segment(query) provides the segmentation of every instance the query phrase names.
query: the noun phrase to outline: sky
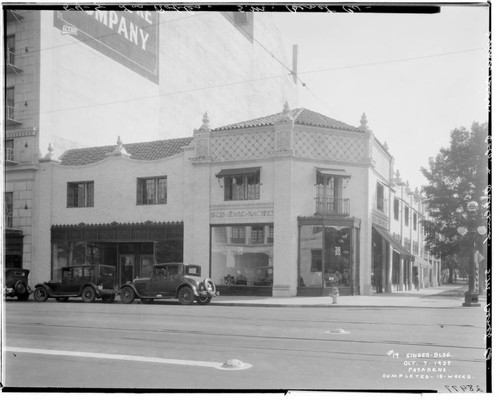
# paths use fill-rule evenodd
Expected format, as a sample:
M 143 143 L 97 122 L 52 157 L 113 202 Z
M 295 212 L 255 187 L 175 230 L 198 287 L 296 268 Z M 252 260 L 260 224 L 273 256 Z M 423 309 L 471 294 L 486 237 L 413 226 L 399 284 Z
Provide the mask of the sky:
M 487 6 L 444 5 L 439 14 L 424 15 L 343 13 L 278 13 L 274 19 L 288 46 L 298 44 L 298 76 L 302 83 L 299 106 L 313 110 L 354 126 L 359 126 L 362 113 L 366 113 L 369 127 L 382 143 L 386 142 L 404 181 L 408 180 L 411 189 L 427 184 L 420 167 L 428 167 L 430 157 L 436 157 L 441 147 L 448 147 L 452 129 L 463 127 L 470 128 L 474 121 L 488 122 L 489 30 L 489 11 Z

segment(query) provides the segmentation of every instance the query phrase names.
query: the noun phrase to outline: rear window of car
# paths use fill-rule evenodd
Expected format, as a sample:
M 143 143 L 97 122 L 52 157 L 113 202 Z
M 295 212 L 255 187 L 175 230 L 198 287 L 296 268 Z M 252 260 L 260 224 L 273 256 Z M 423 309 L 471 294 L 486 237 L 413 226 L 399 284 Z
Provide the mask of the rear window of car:
M 14 276 L 23 277 L 25 276 L 25 273 L 22 271 L 14 271 Z
M 95 275 L 95 268 L 93 266 L 83 267 L 83 276 L 86 277 L 94 277 Z
M 186 265 L 185 268 L 185 274 L 188 275 L 200 276 L 201 274 L 201 267 L 196 265 Z
M 110 266 L 101 266 L 101 276 L 107 276 L 112 277 L 114 274 L 114 268 Z

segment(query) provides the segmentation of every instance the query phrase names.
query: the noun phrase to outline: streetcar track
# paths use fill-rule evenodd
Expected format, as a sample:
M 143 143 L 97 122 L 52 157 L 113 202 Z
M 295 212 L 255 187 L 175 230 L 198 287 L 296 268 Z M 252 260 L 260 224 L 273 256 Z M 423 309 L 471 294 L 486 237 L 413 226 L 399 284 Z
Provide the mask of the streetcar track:
M 16 323 L 19 325 L 34 325 L 48 327 L 74 329 L 84 329 L 127 332 L 138 332 L 142 334 L 148 333 L 153 334 L 172 334 L 193 335 L 214 336 L 219 338 L 222 336 L 232 338 L 246 338 L 263 339 L 286 340 L 308 341 L 331 342 L 353 343 L 362 344 L 380 344 L 410 346 L 424 346 L 455 349 L 483 350 L 485 348 L 460 345 L 438 344 L 426 342 L 399 341 L 391 340 L 362 340 L 360 339 L 354 340 L 344 336 L 341 340 L 333 337 L 327 338 L 312 338 L 262 335 L 256 336 L 245 334 L 199 331 L 195 330 L 173 329 L 157 329 L 106 327 L 77 325 L 72 326 L 68 325 L 63 325 L 36 323 Z

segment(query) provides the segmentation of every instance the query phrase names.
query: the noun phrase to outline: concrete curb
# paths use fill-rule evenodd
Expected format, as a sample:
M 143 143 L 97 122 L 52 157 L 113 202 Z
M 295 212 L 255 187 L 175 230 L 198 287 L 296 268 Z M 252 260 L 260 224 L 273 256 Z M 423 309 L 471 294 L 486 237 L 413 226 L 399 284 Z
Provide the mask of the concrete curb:
M 209 305 L 219 307 L 223 306 L 232 307 L 264 307 L 287 308 L 393 308 L 397 309 L 404 308 L 435 309 L 443 309 L 466 308 L 461 305 L 447 306 L 434 306 L 412 305 L 356 305 L 352 304 L 348 305 L 336 304 L 275 304 L 265 303 L 261 304 L 249 303 L 221 303 L 213 302 Z

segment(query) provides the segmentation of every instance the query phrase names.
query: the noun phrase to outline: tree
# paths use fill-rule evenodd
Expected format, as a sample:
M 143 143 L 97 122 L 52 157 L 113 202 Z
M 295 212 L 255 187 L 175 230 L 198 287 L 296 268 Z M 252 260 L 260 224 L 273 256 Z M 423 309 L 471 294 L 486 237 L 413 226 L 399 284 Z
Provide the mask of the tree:
M 436 157 L 429 159 L 429 167 L 420 169 L 430 184 L 422 188 L 428 208 L 429 219 L 423 222 L 426 233 L 426 243 L 432 255 L 443 258 L 446 265 L 450 270 L 449 277 L 450 283 L 452 278 L 452 268 L 456 267 L 458 258 L 472 254 L 470 238 L 462 237 L 457 232 L 457 228 L 464 225 L 470 231 L 474 231 L 477 226 L 486 224 L 487 208 L 488 204 L 484 201 L 488 192 L 488 183 L 489 173 L 488 156 L 489 146 L 488 125 L 475 122 L 469 131 L 464 127 L 452 130 L 449 148 L 442 148 Z M 467 212 L 467 204 L 472 200 L 479 203 L 479 211 L 473 214 Z

